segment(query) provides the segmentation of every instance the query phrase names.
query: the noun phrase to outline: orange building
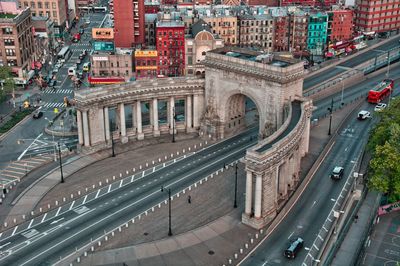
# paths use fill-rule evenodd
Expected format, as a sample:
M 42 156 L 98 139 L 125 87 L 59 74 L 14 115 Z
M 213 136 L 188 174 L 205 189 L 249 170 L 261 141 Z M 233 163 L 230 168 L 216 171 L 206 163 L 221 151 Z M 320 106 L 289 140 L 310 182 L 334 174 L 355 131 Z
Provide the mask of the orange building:
M 137 50 L 134 54 L 134 69 L 136 76 L 137 79 L 144 78 L 155 78 L 157 77 L 158 69 L 157 62 L 158 58 L 158 54 L 156 50 Z

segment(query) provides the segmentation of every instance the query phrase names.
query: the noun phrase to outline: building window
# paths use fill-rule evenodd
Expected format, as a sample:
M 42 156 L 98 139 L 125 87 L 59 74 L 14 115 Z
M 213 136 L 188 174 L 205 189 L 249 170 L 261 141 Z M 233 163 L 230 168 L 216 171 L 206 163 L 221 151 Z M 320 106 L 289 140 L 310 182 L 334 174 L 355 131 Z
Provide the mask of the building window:
M 3 34 L 12 34 L 13 32 L 12 28 L 3 28 L 2 31 Z
M 53 2 L 52 5 L 52 9 L 56 9 L 57 7 L 55 2 Z
M 56 20 L 57 18 L 57 11 L 53 11 L 53 19 Z
M 192 65 L 193 64 L 193 60 L 192 56 L 188 56 L 188 65 Z
M 38 2 L 38 8 L 44 8 L 42 6 L 42 2 Z
M 12 39 L 5 39 L 4 42 L 6 46 L 14 46 L 15 44 L 14 40 Z
M 28 2 L 24 2 L 24 7 L 28 7 L 29 6 Z
M 49 3 L 50 2 L 45 2 L 45 9 L 49 9 L 50 8 Z
M 31 2 L 31 6 L 29 7 L 34 8 L 35 8 L 35 2 Z

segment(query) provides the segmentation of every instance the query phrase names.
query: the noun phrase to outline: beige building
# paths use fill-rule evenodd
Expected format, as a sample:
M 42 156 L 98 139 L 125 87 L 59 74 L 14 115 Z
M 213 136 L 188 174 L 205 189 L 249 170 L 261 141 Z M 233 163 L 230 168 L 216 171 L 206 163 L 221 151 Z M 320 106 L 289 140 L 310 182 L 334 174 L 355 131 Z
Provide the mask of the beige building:
M 238 20 L 236 16 L 222 16 L 214 17 L 216 16 L 212 16 L 208 17 L 203 17 L 204 21 L 209 24 L 210 27 L 213 34 L 218 34 L 224 41 L 226 46 L 227 45 L 235 45 L 239 43 L 238 38 L 238 23 L 237 25 Z
M 3 11 L 0 15 L 0 66 L 9 66 L 16 75 L 18 75 L 18 79 L 16 79 L 16 84 L 25 84 L 28 79 L 29 79 L 28 74 L 35 56 L 34 42 L 32 28 L 32 21 L 29 8 L 22 10 L 17 10 L 16 6 L 12 9 L 8 7 L 7 12 L 3 7 Z
M 128 49 L 116 48 L 114 52 L 102 52 L 96 51 L 92 53 L 90 57 L 91 67 L 91 77 L 124 77 L 127 81 L 132 75 L 132 61 L 133 59 L 132 50 Z
M 30 7 L 31 9 L 32 16 L 48 17 L 52 19 L 55 24 L 54 28 L 56 37 L 61 37 L 65 24 L 67 20 L 67 9 L 65 0 L 19 0 L 19 6 L 23 8 Z
M 224 46 L 224 41 L 216 34 L 211 34 L 211 28 L 201 19 L 193 24 L 190 30 L 190 34 L 185 36 L 185 64 L 186 68 L 184 73 L 189 76 L 195 75 L 199 77 L 205 75 L 205 70 L 204 66 L 201 62 L 205 59 L 206 52 L 213 49 L 220 48 Z
M 239 35 L 239 45 L 242 47 L 258 47 L 264 50 L 273 52 L 274 34 L 274 20 L 272 16 L 268 15 L 243 15 L 238 17 L 240 30 Z

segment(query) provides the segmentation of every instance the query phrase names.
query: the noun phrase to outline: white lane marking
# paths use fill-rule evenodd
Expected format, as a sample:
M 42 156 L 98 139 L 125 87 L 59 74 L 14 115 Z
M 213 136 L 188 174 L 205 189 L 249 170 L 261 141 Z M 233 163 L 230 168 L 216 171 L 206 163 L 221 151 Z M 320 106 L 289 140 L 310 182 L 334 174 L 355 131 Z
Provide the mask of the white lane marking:
M 15 227 L 11 235 L 12 236 L 15 234 L 18 227 L 18 225 L 16 226 Z
M 43 217 L 41 221 L 41 223 L 43 223 L 47 215 L 47 212 L 46 212 Z
M 60 212 L 62 207 L 59 207 L 55 216 L 58 216 L 59 215 L 59 211 Z
M 314 243 L 313 246 L 316 250 L 317 249 L 318 252 L 319 250 L 319 249 Z
M 120 182 L 119 188 L 120 187 L 121 187 L 123 183 L 123 178 Z M 144 172 L 143 173 L 144 175 Z
M 0 247 L 1 250 L 3 248 L 10 244 L 12 243 L 10 242 L 9 242 L 5 244 L 1 246 Z
M 34 219 L 31 219 L 31 220 L 27 228 L 28 229 L 32 226 Z
M 325 241 L 324 240 L 318 233 L 318 237 L 319 237 L 321 241 Z
M 58 222 L 63 220 L 65 218 L 63 217 L 57 220 L 52 221 L 50 224 L 54 224 L 58 223 Z
M 35 142 L 37 140 L 44 134 L 42 133 L 37 136 L 39 137 L 36 137 L 32 143 L 25 149 L 17 159 L 19 161 L 25 154 Z
M 86 204 L 85 203 L 87 199 L 88 195 L 85 195 L 85 196 L 83 200 L 82 204 Z
M 73 201 L 69 209 L 70 211 L 72 209 L 75 203 L 75 201 Z
M 293 236 L 294 232 L 294 231 L 289 235 L 288 239 L 289 239 Z
M 328 216 L 327 220 L 330 222 L 332 222 L 332 221 Z
M 316 202 L 315 200 L 312 205 L 313 207 L 316 203 Z
M 107 192 L 108 194 L 111 190 L 112 184 L 110 184 Z
M 329 231 L 323 226 L 322 228 L 327 232 Z
M 95 199 L 97 199 L 99 195 L 101 189 L 98 189 L 98 190 L 96 194 Z
M 335 202 L 336 200 L 337 199 L 331 198 L 331 201 Z
M 307 247 L 303 248 L 308 251 L 309 250 L 311 249 Z

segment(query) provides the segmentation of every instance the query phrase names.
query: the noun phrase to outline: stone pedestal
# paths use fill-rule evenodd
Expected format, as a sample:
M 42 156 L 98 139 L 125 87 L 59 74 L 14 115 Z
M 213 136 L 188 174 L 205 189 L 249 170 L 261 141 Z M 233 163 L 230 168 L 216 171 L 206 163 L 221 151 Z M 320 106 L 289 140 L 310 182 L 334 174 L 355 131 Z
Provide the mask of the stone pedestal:
M 128 137 L 126 136 L 121 136 L 121 143 L 124 144 L 128 142 Z
M 143 140 L 144 138 L 144 133 L 138 133 L 137 136 L 137 140 Z

